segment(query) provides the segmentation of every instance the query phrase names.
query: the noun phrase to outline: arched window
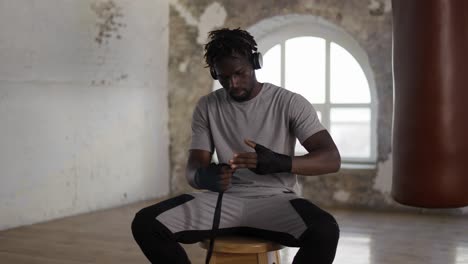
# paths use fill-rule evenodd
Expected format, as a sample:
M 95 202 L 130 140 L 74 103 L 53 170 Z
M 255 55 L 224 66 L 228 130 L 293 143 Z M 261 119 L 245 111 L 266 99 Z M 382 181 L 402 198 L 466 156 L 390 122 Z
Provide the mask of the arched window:
M 339 149 L 344 163 L 373 163 L 376 159 L 376 99 L 374 78 L 365 52 L 353 38 L 342 29 L 320 18 L 309 16 L 292 15 L 272 18 L 260 22 L 247 30 L 257 39 L 259 51 L 263 54 L 264 67 L 256 72 L 259 81 L 272 83 L 302 95 L 312 103 L 317 111 L 323 125 L 328 129 Z M 305 149 L 297 142 L 296 147 L 296 154 L 306 153 Z

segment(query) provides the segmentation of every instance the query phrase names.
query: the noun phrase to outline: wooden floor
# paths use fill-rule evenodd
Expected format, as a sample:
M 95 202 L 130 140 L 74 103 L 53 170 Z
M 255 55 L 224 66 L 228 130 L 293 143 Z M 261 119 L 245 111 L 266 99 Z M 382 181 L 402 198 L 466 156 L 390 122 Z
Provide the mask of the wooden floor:
M 394 264 L 468 264 L 468 217 L 443 216 L 339 210 L 329 210 L 337 219 L 341 228 L 341 235 L 335 263 L 342 264 L 365 264 L 369 263 Z M 45 263 L 50 264 L 109 263 L 148 263 L 133 240 L 130 230 L 130 224 L 136 211 L 156 201 L 149 201 L 119 208 L 92 213 L 4 231 L 0 231 L 0 264 Z M 199 248 L 197 244 L 184 245 L 194 264 L 204 263 L 205 251 Z M 290 263 L 297 249 L 289 248 L 281 250 L 282 264 Z

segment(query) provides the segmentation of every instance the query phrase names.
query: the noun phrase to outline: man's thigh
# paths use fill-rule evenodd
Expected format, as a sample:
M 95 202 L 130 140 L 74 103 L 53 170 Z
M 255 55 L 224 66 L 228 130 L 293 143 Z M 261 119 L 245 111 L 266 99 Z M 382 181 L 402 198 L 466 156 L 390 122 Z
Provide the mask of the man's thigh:
M 309 226 L 319 222 L 324 218 L 330 215 L 309 201 L 294 194 L 286 193 L 265 198 L 253 199 L 245 203 L 243 219 L 243 225 L 260 230 L 271 231 L 270 234 L 277 234 L 273 237 L 283 237 L 279 240 L 287 239 L 287 244 L 298 242 L 300 237 Z M 267 238 L 272 240 L 272 237 Z
M 159 214 L 156 219 L 166 226 L 174 234 L 182 232 L 186 233 L 188 231 L 207 231 L 211 230 L 213 222 L 213 218 L 217 200 L 218 193 L 210 192 L 194 192 L 196 193 L 184 194 L 191 198 Z M 231 228 L 239 225 L 241 220 L 242 202 L 235 196 L 224 194 L 222 202 L 220 224 L 219 228 Z

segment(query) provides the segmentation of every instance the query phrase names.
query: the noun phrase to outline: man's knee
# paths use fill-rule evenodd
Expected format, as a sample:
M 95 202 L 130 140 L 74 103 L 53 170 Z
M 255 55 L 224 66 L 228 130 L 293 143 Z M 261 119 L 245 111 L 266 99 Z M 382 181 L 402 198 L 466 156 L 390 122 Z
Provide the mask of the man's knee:
M 131 225 L 132 235 L 136 238 L 142 235 L 147 233 L 151 228 L 150 226 L 151 224 L 151 220 L 155 220 L 154 218 L 152 219 L 151 215 L 147 212 L 148 210 L 149 209 L 145 208 L 140 210 L 140 211 L 136 213 Z
M 300 215 L 306 226 L 306 229 L 303 233 L 299 239 L 302 244 L 307 243 L 307 244 L 315 242 L 322 241 L 323 243 L 328 242 L 331 244 L 337 244 L 339 237 L 339 233 L 340 233 L 338 225 L 335 219 L 332 215 L 325 211 L 320 208 L 306 199 L 299 198 L 289 201 L 298 214 Z
M 171 239 L 173 235 L 171 231 L 162 223 L 155 218 L 159 215 L 155 210 L 153 206 L 142 209 L 136 213 L 131 225 L 132 233 L 134 237 L 137 241 L 146 237 L 150 235 L 164 240 Z
M 131 225 L 132 233 L 136 240 L 142 239 L 149 235 L 156 236 L 163 239 L 168 239 L 172 237 L 172 233 L 163 223 L 159 222 L 156 218 L 161 214 L 176 207 L 181 205 L 194 199 L 194 196 L 187 194 L 184 194 L 171 198 L 153 205 L 142 209 L 136 213 Z
M 306 230 L 301 237 L 302 242 L 307 244 L 309 243 L 313 243 L 317 242 L 322 244 L 326 244 L 330 246 L 337 246 L 340 234 L 340 230 L 338 225 L 336 221 L 333 216 L 329 215 L 322 218 L 319 222 L 312 225 L 308 226 Z
M 330 215 L 329 220 L 324 222 L 323 227 L 320 232 L 319 232 L 324 239 L 332 243 L 337 244 L 339 239 L 340 234 L 340 230 L 338 225 L 334 217 Z

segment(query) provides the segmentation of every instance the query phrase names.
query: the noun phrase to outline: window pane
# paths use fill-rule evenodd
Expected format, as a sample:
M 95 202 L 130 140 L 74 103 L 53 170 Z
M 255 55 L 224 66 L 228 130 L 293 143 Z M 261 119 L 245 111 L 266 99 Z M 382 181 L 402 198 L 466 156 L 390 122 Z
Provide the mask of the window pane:
M 330 49 L 330 99 L 332 103 L 370 103 L 370 94 L 369 85 L 361 67 L 354 57 L 346 50 L 332 41 Z
M 222 85 L 220 84 L 218 80 L 214 80 L 213 83 L 213 85 L 212 90 L 214 91 L 222 88 Z
M 312 103 L 325 103 L 325 45 L 326 43 L 324 39 L 315 37 L 298 37 L 287 40 L 285 44 L 285 88 L 302 95 Z
M 263 67 L 259 70 L 256 71 L 257 79 L 261 82 L 268 82 L 276 85 L 281 87 L 281 46 L 278 44 L 273 47 L 266 52 L 263 56 Z
M 295 151 L 295 153 L 300 154 L 304 154 L 309 152 L 303 147 L 299 141 L 300 140 L 296 140 Z M 317 111 L 317 115 L 320 121 L 322 120 L 322 113 L 319 111 Z
M 330 114 L 330 120 L 331 124 L 330 131 L 333 138 L 339 150 L 342 157 L 355 158 L 370 158 L 370 145 L 371 141 L 370 132 L 371 132 L 370 125 L 371 113 L 369 108 L 332 108 Z

